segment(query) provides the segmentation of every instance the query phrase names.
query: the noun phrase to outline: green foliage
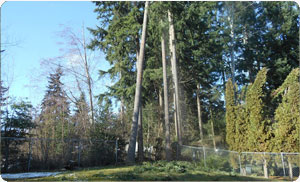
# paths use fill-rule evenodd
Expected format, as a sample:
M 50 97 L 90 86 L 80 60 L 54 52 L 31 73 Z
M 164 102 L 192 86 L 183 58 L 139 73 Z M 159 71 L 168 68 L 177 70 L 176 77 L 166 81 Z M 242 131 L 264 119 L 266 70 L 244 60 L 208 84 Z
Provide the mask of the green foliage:
M 46 93 L 42 102 L 42 110 L 40 115 L 41 125 L 43 137 L 47 138 L 58 139 L 62 139 L 67 136 L 68 132 L 67 127 L 69 120 L 69 116 L 70 112 L 69 107 L 69 102 L 67 98 L 63 89 L 63 83 L 61 82 L 61 78 L 64 74 L 60 66 L 55 71 L 55 73 L 50 73 L 47 89 Z
M 296 69 L 292 70 L 290 74 L 289 74 L 284 82 L 274 93 L 276 93 L 275 96 L 282 95 L 282 101 L 276 110 L 275 115 L 275 119 L 277 122 L 275 125 L 275 140 L 274 138 L 275 146 L 275 150 L 282 152 L 300 152 L 299 145 L 299 139 L 300 127 L 299 123 L 300 109 L 300 96 L 299 98 L 300 88 L 299 77 L 300 75 L 299 68 Z
M 254 82 L 249 89 L 246 95 L 246 112 L 249 113 L 247 119 L 249 124 L 248 127 L 248 150 L 253 151 L 270 151 L 271 149 L 270 141 L 271 137 L 270 122 L 267 117 L 265 110 L 264 112 L 265 104 L 262 98 L 266 97 L 263 89 L 266 82 L 267 70 L 268 69 L 264 68 L 259 71 Z
M 236 113 L 236 122 L 235 131 L 236 129 L 235 138 L 235 143 L 236 145 L 235 150 L 238 152 L 248 151 L 248 144 L 247 146 L 248 140 L 248 124 L 249 126 L 248 120 L 248 116 L 249 116 L 247 112 L 244 104 L 240 104 L 236 106 L 235 115 Z
M 1 143 L 1 150 L 2 158 L 5 159 L 1 167 L 3 171 L 8 172 L 8 170 L 13 171 L 20 169 L 24 171 L 24 162 L 20 165 L 14 165 L 18 162 L 26 161 L 26 158 L 22 152 L 20 152 L 20 148 L 26 141 L 21 139 L 19 140 L 15 140 L 11 138 L 24 138 L 30 136 L 30 131 L 37 126 L 33 123 L 32 114 L 32 106 L 30 102 L 22 100 L 18 102 L 14 101 L 7 109 L 3 119 L 1 119 L 1 137 L 3 137 Z M 8 167 L 10 163 L 10 169 Z
M 222 171 L 231 172 L 231 167 L 228 159 L 222 156 L 216 155 L 212 155 L 208 157 L 206 162 L 207 166 L 207 168 L 211 170 L 212 171 Z
M 4 129 L 2 133 L 1 131 L 1 136 L 4 137 L 17 137 L 21 138 L 24 137 L 29 136 L 29 131 L 35 127 L 35 125 L 32 120 L 33 120 L 31 113 L 33 107 L 30 102 L 21 100 L 22 101 L 12 103 L 10 106 L 10 110 L 6 110 L 6 113 L 3 120 L 0 121 L 2 121 L 1 125 Z
M 226 84 L 226 91 L 225 95 L 226 105 L 226 141 L 229 146 L 229 149 L 232 150 L 236 150 L 235 135 L 236 137 L 236 117 L 235 112 L 236 105 L 235 107 L 234 92 L 234 87 L 232 83 L 231 79 L 229 79 Z

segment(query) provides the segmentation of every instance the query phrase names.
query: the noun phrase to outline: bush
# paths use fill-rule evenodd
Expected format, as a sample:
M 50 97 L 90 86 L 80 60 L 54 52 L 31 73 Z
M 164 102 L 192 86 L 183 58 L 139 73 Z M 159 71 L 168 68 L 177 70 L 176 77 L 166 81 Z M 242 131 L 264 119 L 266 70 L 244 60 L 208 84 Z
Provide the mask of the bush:
M 206 161 L 207 167 L 208 168 L 214 170 L 222 171 L 231 172 L 231 169 L 230 164 L 228 160 L 228 159 L 225 158 L 221 156 L 215 155 L 211 155 L 213 156 L 209 156 Z

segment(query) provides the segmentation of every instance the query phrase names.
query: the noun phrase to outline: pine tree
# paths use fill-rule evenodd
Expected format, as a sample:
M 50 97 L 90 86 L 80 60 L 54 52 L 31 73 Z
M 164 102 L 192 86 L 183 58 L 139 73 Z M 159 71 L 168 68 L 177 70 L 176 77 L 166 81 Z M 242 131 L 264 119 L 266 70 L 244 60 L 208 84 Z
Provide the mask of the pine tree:
M 89 107 L 87 102 L 86 101 L 85 95 L 82 91 L 79 98 L 76 102 L 75 109 L 75 113 L 73 117 L 73 121 L 75 126 L 74 135 L 79 135 L 75 138 L 86 138 L 89 136 L 89 132 L 91 125 L 91 124 L 89 120 L 89 114 L 88 116 L 89 111 Z
M 63 75 L 62 68 L 58 67 L 55 72 L 50 74 L 47 88 L 46 93 L 42 102 L 42 110 L 40 115 L 40 119 L 41 125 L 40 123 L 39 137 L 44 138 L 50 138 L 62 141 L 57 145 L 53 141 L 50 146 L 50 140 L 41 141 L 42 146 L 44 155 L 44 162 L 47 163 L 48 161 L 49 154 L 55 157 L 51 159 L 56 160 L 57 155 L 61 155 L 65 160 L 65 153 L 64 138 L 70 134 L 69 117 L 69 103 L 64 93 L 63 87 L 63 83 L 61 82 L 61 78 Z
M 139 55 L 138 65 L 137 72 L 136 89 L 134 101 L 134 107 L 132 121 L 131 133 L 130 137 L 130 141 L 128 150 L 127 161 L 131 163 L 135 163 L 135 152 L 136 144 L 137 132 L 138 124 L 139 110 L 141 106 L 141 101 L 140 103 L 141 97 L 142 80 L 143 76 L 143 67 L 145 51 L 146 31 L 147 23 L 148 7 L 149 3 L 148 0 L 145 4 L 145 8 L 143 25 L 142 34 L 141 45 Z
M 49 79 L 46 93 L 42 102 L 42 109 L 41 116 L 42 122 L 48 123 L 50 122 L 52 126 L 53 127 L 49 127 L 55 132 L 51 134 L 53 138 L 58 138 L 63 139 L 67 132 L 68 131 L 64 130 L 67 125 L 65 124 L 68 122 L 69 112 L 69 102 L 67 101 L 67 97 L 65 96 L 63 88 L 63 83 L 61 82 L 61 78 L 63 75 L 62 70 L 59 66 L 54 73 L 50 75 Z M 59 132 L 58 128 L 62 129 Z

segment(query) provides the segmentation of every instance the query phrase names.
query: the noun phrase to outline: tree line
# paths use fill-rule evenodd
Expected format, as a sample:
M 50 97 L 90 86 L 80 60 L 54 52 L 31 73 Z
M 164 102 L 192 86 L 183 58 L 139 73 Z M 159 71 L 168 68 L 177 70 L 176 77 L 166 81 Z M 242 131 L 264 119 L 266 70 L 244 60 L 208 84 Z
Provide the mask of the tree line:
M 45 141 L 40 143 L 43 154 L 41 161 L 57 161 L 69 152 L 64 139 L 72 138 L 87 139 L 91 138 L 108 140 L 117 138 L 129 144 L 127 162 L 135 162 L 136 141 L 138 145 L 138 160 L 163 159 L 170 160 L 175 159 L 176 144 L 220 146 L 238 151 L 281 151 L 290 152 L 296 150 L 293 143 L 286 144 L 286 133 L 296 128 L 295 119 L 286 112 L 285 107 L 295 108 L 290 102 L 296 101 L 296 88 L 287 86 L 292 80 L 289 75 L 298 71 L 291 71 L 299 65 L 299 7 L 293 2 L 94 2 L 98 22 L 98 26 L 87 28 L 93 37 L 89 42 L 82 41 L 77 43 L 82 46 L 81 55 L 85 75 L 80 75 L 76 70 L 57 65 L 55 71 L 49 74 L 47 89 L 39 111 L 33 117 L 31 112 L 21 111 L 28 114 L 26 121 L 33 124 L 25 130 L 26 135 L 60 140 L 62 145 L 55 145 Z M 97 94 L 97 90 L 93 90 L 89 63 L 86 58 L 86 51 L 99 51 L 103 51 L 110 66 L 108 70 L 99 70 L 99 77 L 104 80 L 109 78 L 112 82 L 105 93 Z M 78 86 L 75 88 L 78 94 L 74 95 L 74 90 L 67 91 L 61 80 L 63 73 L 74 73 Z M 12 130 L 20 126 L 11 126 L 11 120 L 3 118 L 22 117 L 13 108 L 5 111 L 14 113 L 10 115 L 2 111 L 2 126 L 9 125 Z M 154 156 L 144 154 L 145 149 L 154 146 Z M 276 134 L 270 128 L 280 128 L 286 126 Z M 97 158 L 96 148 L 91 159 Z M 31 107 L 23 103 L 22 107 L 27 109 Z M 4 92 L 4 87 L 1 87 L 1 99 Z M 73 35 L 71 45 L 77 40 Z M 80 86 L 80 81 L 84 82 L 85 86 Z M 8 136 L 6 132 L 2 132 L 2 136 Z M 295 122 L 291 125 L 287 125 L 290 121 Z
M 206 137 L 209 133 L 212 137 L 217 129 L 217 135 L 225 134 L 224 128 L 225 124 L 225 110 L 223 96 L 225 92 L 225 83 L 230 78 L 235 86 L 233 94 L 236 98 L 239 92 L 246 92 L 240 87 L 253 83 L 258 72 L 264 68 L 268 69 L 266 80 L 266 99 L 268 107 L 266 112 L 272 115 L 280 102 L 280 99 L 271 99 L 271 91 L 279 87 L 292 69 L 298 66 L 299 55 L 298 51 L 299 9 L 295 3 L 251 2 L 154 2 L 149 5 L 148 22 L 143 19 L 147 9 L 144 2 L 135 3 L 131 2 L 97 2 L 95 11 L 101 26 L 90 30 L 95 36 L 90 46 L 93 49 L 100 49 L 106 53 L 106 58 L 112 66 L 110 70 L 101 74 L 108 74 L 117 81 L 103 97 L 114 97 L 121 101 L 122 112 L 126 111 L 132 112 L 131 108 L 135 107 L 131 130 L 131 147 L 135 147 L 135 138 L 141 138 L 136 131 L 144 129 L 137 128 L 138 107 L 156 109 L 157 120 L 154 124 L 162 131 L 168 133 L 168 115 L 165 119 L 165 127 L 159 123 L 164 121 L 161 115 L 163 108 L 163 86 L 170 85 L 164 92 L 168 104 L 174 114 L 171 120 L 172 127 L 178 143 L 191 143 L 198 140 L 203 141 L 203 123 L 211 125 L 205 131 Z M 171 63 L 168 78 L 173 78 L 167 82 L 163 82 L 164 59 Z M 141 69 L 139 63 L 143 61 L 139 59 L 140 47 L 145 43 L 145 63 Z M 253 123 L 253 131 L 261 118 L 259 114 L 253 113 L 250 118 Z M 141 31 L 147 25 L 146 37 L 147 41 L 140 43 Z M 142 87 L 142 96 L 133 97 L 135 88 Z M 249 97 L 249 102 L 253 102 L 253 107 L 261 102 L 255 103 L 255 97 L 257 93 L 253 91 L 253 98 Z M 134 161 L 134 152 L 128 152 L 128 161 Z M 251 140 L 256 141 L 261 135 L 253 135 Z M 139 69 L 143 71 L 143 82 L 140 84 L 141 76 Z M 263 135 L 267 135 L 265 127 L 260 129 Z M 165 143 L 168 147 L 168 134 L 166 134 Z M 169 40 L 169 47 L 165 51 L 165 45 Z M 158 137 L 164 137 L 161 133 Z M 266 147 L 259 150 L 267 150 Z

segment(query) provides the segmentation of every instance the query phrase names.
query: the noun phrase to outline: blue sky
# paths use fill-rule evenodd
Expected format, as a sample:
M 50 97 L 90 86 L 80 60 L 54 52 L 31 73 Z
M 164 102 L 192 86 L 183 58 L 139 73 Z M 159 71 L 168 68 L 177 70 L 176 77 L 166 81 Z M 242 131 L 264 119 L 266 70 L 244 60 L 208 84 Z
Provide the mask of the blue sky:
M 62 25 L 70 27 L 75 31 L 81 30 L 83 23 L 87 27 L 95 27 L 97 24 L 97 15 L 93 12 L 95 5 L 91 2 L 84 1 L 80 2 L 34 2 L 14 2 L 10 1 L 3 4 L 1 10 L 1 43 L 2 47 L 5 51 L 2 56 L 2 80 L 10 86 L 9 95 L 23 98 L 27 97 L 35 105 L 39 104 L 44 95 L 47 83 L 46 79 L 48 75 L 41 75 L 42 71 L 40 65 L 42 59 L 57 57 L 61 55 L 59 42 L 63 41 L 56 33 L 63 30 Z M 105 62 L 103 54 L 96 52 L 99 56 L 99 69 L 107 69 L 109 65 Z M 42 77 L 38 83 L 33 81 L 31 77 Z M 39 85 L 39 88 L 33 89 L 33 85 Z M 98 90 L 95 94 L 100 94 Z

